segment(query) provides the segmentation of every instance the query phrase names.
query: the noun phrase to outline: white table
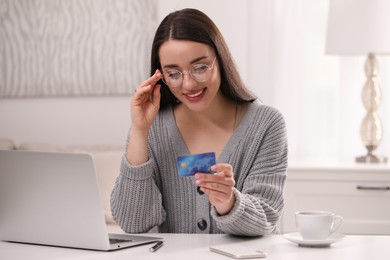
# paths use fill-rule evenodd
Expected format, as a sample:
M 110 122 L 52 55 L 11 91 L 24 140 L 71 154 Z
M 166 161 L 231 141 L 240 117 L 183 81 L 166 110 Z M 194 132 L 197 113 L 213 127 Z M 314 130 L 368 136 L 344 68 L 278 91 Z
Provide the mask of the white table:
M 103 252 L 87 250 L 54 247 L 24 244 L 4 242 L 0 242 L 0 260 L 27 260 L 44 260 L 48 259 L 77 260 L 129 260 L 134 259 L 138 260 L 147 259 L 157 260 L 161 259 L 166 260 L 178 259 L 195 260 L 224 259 L 233 259 L 209 251 L 209 246 L 234 243 L 250 247 L 257 248 L 268 253 L 267 259 L 271 260 L 276 260 L 280 259 L 285 260 L 330 260 L 335 259 L 339 260 L 348 259 L 361 260 L 386 260 L 390 259 L 390 236 L 350 235 L 343 240 L 334 244 L 327 248 L 312 248 L 300 247 L 293 243 L 286 240 L 280 235 L 275 235 L 256 238 L 242 238 L 225 235 L 183 234 L 153 234 L 164 238 L 164 246 L 154 253 L 149 252 L 150 245 L 144 245 L 112 252 Z

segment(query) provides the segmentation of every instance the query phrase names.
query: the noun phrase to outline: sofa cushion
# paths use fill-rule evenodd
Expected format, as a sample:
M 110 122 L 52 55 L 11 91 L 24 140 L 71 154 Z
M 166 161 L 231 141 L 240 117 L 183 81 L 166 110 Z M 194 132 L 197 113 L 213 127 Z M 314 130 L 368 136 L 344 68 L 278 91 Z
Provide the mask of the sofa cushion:
M 4 138 L 0 138 L 0 149 L 5 150 L 12 150 L 16 148 L 16 146 L 14 142 L 10 139 Z
M 106 224 L 115 224 L 111 213 L 110 198 L 111 192 L 117 177 L 119 174 L 121 158 L 124 152 L 124 148 L 120 146 L 99 145 L 93 146 L 63 146 L 44 143 L 22 143 L 18 149 L 23 150 L 27 150 L 51 152 L 83 153 L 87 153 L 91 155 L 93 159 L 99 187 L 101 199 L 105 216 Z
M 107 224 L 116 224 L 112 216 L 110 202 L 111 192 L 115 183 L 116 179 L 119 174 L 120 168 L 121 158 L 123 154 L 123 151 L 109 151 L 105 152 L 101 151 L 96 151 L 91 154 L 94 160 L 97 177 L 103 205 L 106 221 Z

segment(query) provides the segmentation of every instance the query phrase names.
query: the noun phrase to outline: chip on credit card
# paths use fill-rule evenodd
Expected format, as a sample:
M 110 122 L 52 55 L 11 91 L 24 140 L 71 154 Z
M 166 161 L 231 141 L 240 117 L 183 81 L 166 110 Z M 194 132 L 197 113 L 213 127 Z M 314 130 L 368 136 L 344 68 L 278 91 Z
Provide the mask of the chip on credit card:
M 178 172 L 179 176 L 191 176 L 196 175 L 194 174 L 198 172 L 207 173 L 213 173 L 210 168 L 215 164 L 216 164 L 216 160 L 215 153 L 213 152 L 207 152 L 209 153 L 204 153 L 188 155 L 178 156 L 177 158 L 177 162 Z

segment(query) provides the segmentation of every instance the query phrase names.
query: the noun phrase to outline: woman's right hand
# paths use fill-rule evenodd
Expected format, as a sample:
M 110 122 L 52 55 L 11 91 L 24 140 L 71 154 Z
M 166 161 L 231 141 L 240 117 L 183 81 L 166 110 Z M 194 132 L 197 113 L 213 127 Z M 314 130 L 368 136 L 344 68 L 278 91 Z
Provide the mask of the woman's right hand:
M 160 92 L 161 85 L 156 83 L 163 77 L 160 71 L 156 69 L 156 73 L 142 83 L 136 90 L 132 98 L 131 105 L 131 129 L 142 132 L 147 132 L 151 126 L 156 117 L 159 110 L 160 102 L 161 97 Z

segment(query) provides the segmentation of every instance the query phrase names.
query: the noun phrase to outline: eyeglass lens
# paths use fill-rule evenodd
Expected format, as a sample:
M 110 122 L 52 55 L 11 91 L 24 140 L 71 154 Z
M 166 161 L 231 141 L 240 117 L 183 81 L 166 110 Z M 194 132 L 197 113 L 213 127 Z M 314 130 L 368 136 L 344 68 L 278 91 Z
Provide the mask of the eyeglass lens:
M 191 78 L 200 83 L 207 81 L 210 77 L 212 68 L 216 59 L 217 58 L 215 58 L 211 66 L 210 66 L 206 64 L 197 64 L 192 66 L 187 72 L 191 77 Z M 163 72 L 163 78 L 164 83 L 171 87 L 177 87 L 181 86 L 183 78 L 183 75 L 186 71 L 181 72 L 181 71 L 174 69 L 169 69 Z

